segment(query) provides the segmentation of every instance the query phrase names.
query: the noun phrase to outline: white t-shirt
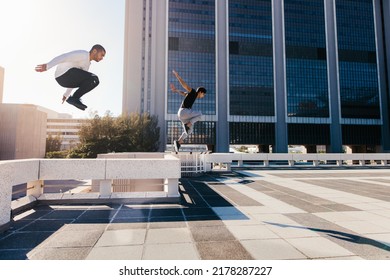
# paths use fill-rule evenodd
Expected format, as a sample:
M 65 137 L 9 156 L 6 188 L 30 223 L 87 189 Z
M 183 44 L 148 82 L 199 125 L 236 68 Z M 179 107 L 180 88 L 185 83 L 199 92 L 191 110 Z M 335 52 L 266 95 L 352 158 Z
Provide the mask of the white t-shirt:
M 74 51 L 67 53 L 63 54 L 54 58 L 49 62 L 47 64 L 47 70 L 57 65 L 57 67 L 55 73 L 55 77 L 57 78 L 67 72 L 69 69 L 74 68 L 78 68 L 83 70 L 88 71 L 91 63 L 90 61 L 89 52 L 84 50 L 76 50 L 78 51 Z

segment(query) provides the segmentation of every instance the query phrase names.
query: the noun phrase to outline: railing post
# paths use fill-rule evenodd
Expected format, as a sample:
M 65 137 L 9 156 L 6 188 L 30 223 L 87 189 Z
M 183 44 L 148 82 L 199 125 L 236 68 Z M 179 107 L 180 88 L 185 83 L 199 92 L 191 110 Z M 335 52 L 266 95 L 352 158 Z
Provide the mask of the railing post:
M 5 181 L 2 177 L 2 180 L 0 180 L 0 232 L 7 229 L 9 225 L 10 221 L 11 213 L 11 201 L 12 193 L 11 195 L 12 186 L 9 182 Z M 0 174 L 1 176 L 1 171 Z
M 179 196 L 178 185 L 179 184 L 178 179 L 176 179 L 166 178 L 164 182 L 164 191 L 167 195 L 169 197 L 175 197 Z
M 36 198 L 38 198 L 41 194 L 42 196 L 43 190 L 43 180 L 35 180 L 37 181 L 32 181 L 27 183 L 27 190 L 26 195 L 29 196 L 33 196 Z
M 112 180 L 101 180 L 100 183 L 100 196 L 103 197 L 109 197 L 112 193 Z

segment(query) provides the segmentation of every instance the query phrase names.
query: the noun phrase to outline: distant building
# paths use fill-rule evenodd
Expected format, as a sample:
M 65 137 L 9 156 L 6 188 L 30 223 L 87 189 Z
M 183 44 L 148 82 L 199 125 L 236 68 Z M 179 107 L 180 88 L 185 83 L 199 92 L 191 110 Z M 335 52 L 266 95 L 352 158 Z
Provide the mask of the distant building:
M 47 133 L 46 137 L 52 136 L 53 137 L 59 136 L 62 141 L 61 150 L 68 150 L 76 146 L 79 142 L 79 138 L 78 133 L 82 125 L 88 121 L 88 119 L 73 119 L 70 114 L 62 113 L 57 112 L 43 107 L 39 107 L 39 109 L 47 114 Z
M 80 127 L 88 121 L 88 119 L 83 119 L 61 118 L 47 118 L 47 138 L 50 134 L 53 137 L 59 136 L 62 140 L 61 150 L 68 150 L 76 146 L 79 142 L 79 138 L 78 134 Z
M 46 134 L 46 125 L 47 117 L 46 113 L 40 111 L 36 105 L 22 104 L 0 104 L 0 160 L 26 159 L 29 158 L 42 158 L 45 156 Z

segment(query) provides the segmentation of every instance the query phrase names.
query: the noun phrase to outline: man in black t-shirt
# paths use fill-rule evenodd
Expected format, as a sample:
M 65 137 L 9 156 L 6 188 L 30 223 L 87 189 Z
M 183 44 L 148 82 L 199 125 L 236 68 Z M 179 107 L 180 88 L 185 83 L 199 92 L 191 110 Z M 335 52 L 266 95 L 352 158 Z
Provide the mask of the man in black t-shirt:
M 185 97 L 179 109 L 177 114 L 179 119 L 183 125 L 183 132 L 179 139 L 174 141 L 175 152 L 178 152 L 185 139 L 193 132 L 193 127 L 196 122 L 201 120 L 202 114 L 201 112 L 192 110 L 192 106 L 197 98 L 203 98 L 206 93 L 206 89 L 203 87 L 198 87 L 196 91 L 191 87 L 187 85 L 177 72 L 173 70 L 173 73 L 181 85 L 186 91 L 186 92 L 178 90 L 172 83 L 170 86 L 172 91 L 181 94 Z

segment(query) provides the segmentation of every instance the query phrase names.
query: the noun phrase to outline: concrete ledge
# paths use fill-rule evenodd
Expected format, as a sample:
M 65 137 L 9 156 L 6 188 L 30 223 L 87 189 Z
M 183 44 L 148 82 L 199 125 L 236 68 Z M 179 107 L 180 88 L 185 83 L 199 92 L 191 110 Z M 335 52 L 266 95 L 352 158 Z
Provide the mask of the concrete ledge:
M 45 160 L 40 160 L 40 165 L 39 180 L 59 180 L 82 179 L 106 179 L 106 160 L 102 159 L 47 159 Z
M 135 158 L 130 161 L 127 159 L 106 159 L 106 170 L 105 179 L 149 179 L 172 178 L 180 178 L 180 161 L 175 158 L 174 159 L 166 158 L 154 158 L 153 160 L 147 159 L 141 159 Z
M 144 202 L 148 201 L 175 202 L 180 199 L 178 181 L 181 176 L 181 167 L 180 160 L 172 155 L 159 153 L 128 153 L 123 155 L 119 154 L 113 154 L 118 158 L 113 159 L 108 157 L 96 159 L 40 159 L 5 161 L 0 161 L 0 227 L 9 223 L 12 209 L 19 209 L 37 201 L 68 203 L 74 201 L 80 202 L 99 203 L 113 202 L 113 200 Z M 43 194 L 44 180 L 71 180 L 74 179 L 87 179 L 100 180 L 100 193 L 83 193 L 79 194 L 63 193 Z M 154 191 L 150 188 L 137 194 L 117 193 L 112 193 L 112 183 L 114 179 L 121 179 L 140 180 L 140 187 L 136 190 L 141 190 L 142 180 L 150 180 L 158 179 L 161 183 L 161 187 L 158 191 Z M 23 183 L 27 183 L 27 196 L 17 201 L 12 201 L 12 186 Z
M 327 154 L 295 154 L 279 153 L 271 154 L 267 153 L 251 154 L 222 153 L 220 154 L 204 154 L 200 156 L 206 165 L 207 167 L 207 171 L 211 171 L 210 165 L 222 163 L 231 165 L 233 161 L 238 161 L 238 167 L 243 167 L 245 161 L 255 161 L 264 162 L 263 166 L 268 167 L 273 163 L 278 163 L 271 166 L 295 166 L 298 164 L 303 162 L 308 163 L 313 163 L 310 165 L 300 165 L 303 166 L 312 166 L 317 167 L 324 166 L 341 166 L 345 165 L 352 166 L 364 166 L 372 164 L 377 165 L 387 166 L 390 160 L 390 153 L 354 154 L 337 153 Z M 261 167 L 261 165 L 256 165 L 256 167 Z M 287 162 L 284 165 L 283 162 Z

